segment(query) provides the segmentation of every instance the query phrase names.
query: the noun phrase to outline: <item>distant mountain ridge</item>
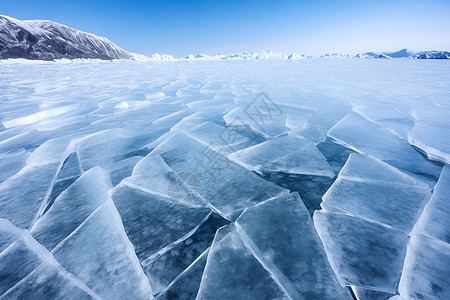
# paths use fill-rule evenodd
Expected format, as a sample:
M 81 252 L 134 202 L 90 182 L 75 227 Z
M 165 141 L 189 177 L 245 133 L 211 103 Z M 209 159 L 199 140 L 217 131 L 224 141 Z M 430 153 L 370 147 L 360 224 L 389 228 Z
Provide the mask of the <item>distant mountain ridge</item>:
M 104 37 L 100 37 L 74 29 L 64 25 L 50 21 L 42 21 L 38 20 L 22 21 L 9 17 L 0 15 L 0 59 L 17 58 L 21 58 L 35 60 L 50 60 L 66 58 L 67 59 L 86 58 L 107 60 L 116 59 L 127 59 L 131 57 L 131 53 L 119 47 Z
M 341 58 L 381 58 L 385 59 L 396 58 L 425 59 L 450 59 L 450 51 L 415 51 L 404 49 L 394 52 L 367 52 L 354 55 L 332 53 L 316 56 L 293 53 L 289 55 L 270 51 L 254 52 L 245 52 L 228 55 L 209 55 L 203 54 L 191 55 L 181 58 L 176 58 L 170 55 L 161 55 L 156 53 L 150 57 L 141 54 L 131 53 L 119 47 L 104 37 L 99 37 L 95 35 L 77 30 L 61 24 L 50 21 L 32 20 L 22 21 L 6 16 L 0 15 L 0 59 L 15 59 L 19 58 L 32 60 L 79 59 L 97 59 L 106 60 L 121 59 L 137 61 L 212 60 L 267 60 L 271 59 L 286 60 L 296 60 L 316 58 L 336 59 Z

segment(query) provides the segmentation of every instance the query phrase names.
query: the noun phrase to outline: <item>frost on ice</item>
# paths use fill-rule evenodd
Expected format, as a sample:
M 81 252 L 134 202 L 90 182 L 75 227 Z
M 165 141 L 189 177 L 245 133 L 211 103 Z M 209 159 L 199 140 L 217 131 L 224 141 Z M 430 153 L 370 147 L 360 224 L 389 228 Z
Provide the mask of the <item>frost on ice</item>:
M 0 61 L 0 299 L 334 299 L 450 299 L 449 168 L 449 106 L 448 63 L 413 60 L 315 60 L 299 61 L 203 61 L 141 62 L 135 61 L 54 63 Z

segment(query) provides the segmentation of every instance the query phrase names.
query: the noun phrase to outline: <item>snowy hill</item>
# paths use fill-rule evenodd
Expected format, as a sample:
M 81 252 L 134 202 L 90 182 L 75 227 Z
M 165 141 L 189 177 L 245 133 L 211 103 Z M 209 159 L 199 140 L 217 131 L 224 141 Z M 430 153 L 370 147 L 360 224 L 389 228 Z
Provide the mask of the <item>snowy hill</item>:
M 438 51 L 434 50 L 430 51 L 414 51 L 406 48 L 398 51 L 392 52 L 377 52 L 379 53 L 371 52 L 361 53 L 354 56 L 356 58 L 400 58 L 421 59 L 450 59 L 450 52 L 446 51 Z
M 71 28 L 67 26 L 50 21 L 31 20 L 27 21 L 22 21 L 9 17 L 0 15 L 0 58 L 19 58 L 44 60 L 85 58 L 109 60 L 112 59 L 125 59 L 130 58 L 131 54 L 113 43 L 104 37 L 100 37 Z

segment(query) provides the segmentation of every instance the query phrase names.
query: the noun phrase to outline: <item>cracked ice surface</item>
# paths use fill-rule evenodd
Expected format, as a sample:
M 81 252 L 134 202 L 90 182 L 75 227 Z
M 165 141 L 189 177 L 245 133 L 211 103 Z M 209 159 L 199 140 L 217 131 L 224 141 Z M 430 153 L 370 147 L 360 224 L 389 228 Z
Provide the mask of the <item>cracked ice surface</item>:
M 450 269 L 449 208 L 450 106 L 449 63 L 445 61 L 387 60 L 317 60 L 299 61 L 127 62 L 99 62 L 60 64 L 50 62 L 18 63 L 0 62 L 0 299 L 353 299 L 450 299 Z

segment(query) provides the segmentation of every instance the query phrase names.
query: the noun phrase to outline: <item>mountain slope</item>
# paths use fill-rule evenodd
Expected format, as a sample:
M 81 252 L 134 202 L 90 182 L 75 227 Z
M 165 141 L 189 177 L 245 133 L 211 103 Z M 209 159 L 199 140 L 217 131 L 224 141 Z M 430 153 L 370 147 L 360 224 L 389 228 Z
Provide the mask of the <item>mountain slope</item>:
M 108 60 L 111 59 L 129 58 L 131 54 L 103 37 L 100 37 L 74 29 L 64 25 L 49 21 L 32 20 L 28 21 L 22 21 L 9 17 L 0 15 L 0 59 L 15 58 L 19 58 L 45 60 L 50 60 L 64 58 L 72 59 L 77 58 L 87 58 Z

